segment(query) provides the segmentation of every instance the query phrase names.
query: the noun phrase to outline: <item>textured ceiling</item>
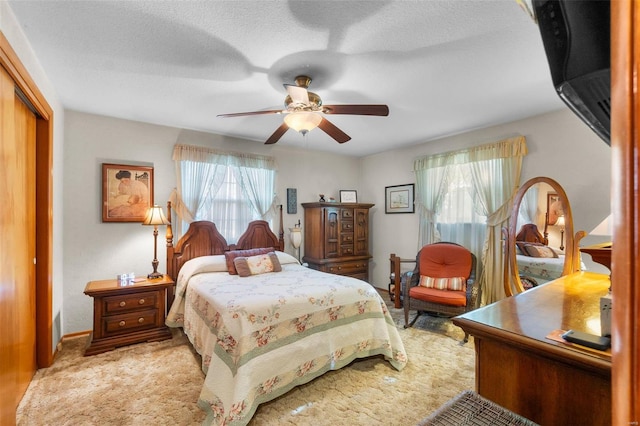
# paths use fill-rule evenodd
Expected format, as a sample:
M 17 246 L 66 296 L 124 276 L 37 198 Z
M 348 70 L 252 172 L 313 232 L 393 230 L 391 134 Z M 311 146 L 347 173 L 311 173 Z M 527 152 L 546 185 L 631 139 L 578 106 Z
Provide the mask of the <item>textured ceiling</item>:
M 294 76 L 305 73 L 314 79 L 309 89 L 321 96 L 325 104 L 388 104 L 390 111 L 389 117 L 334 115 L 326 117 L 353 138 L 341 146 L 317 128 L 305 137 L 290 129 L 277 144 L 362 156 L 564 108 L 554 91 L 537 26 L 514 0 L 332 1 L 52 1 L 8 1 L 65 108 L 85 112 L 214 133 L 264 142 L 282 122 L 280 114 L 235 118 L 217 118 L 216 114 L 282 108 L 286 92 L 281 83 L 293 83 Z

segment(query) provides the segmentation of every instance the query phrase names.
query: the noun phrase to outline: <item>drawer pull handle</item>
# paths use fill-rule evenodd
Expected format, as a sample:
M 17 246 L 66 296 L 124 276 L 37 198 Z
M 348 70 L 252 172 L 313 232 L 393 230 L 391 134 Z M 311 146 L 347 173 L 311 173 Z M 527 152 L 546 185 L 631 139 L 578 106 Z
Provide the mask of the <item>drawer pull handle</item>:
M 120 307 L 124 307 L 126 306 L 126 302 L 125 301 L 121 301 L 119 304 Z
M 138 323 L 142 324 L 144 322 L 144 318 L 142 317 L 141 316 L 138 320 Z
M 126 322 L 124 321 L 120 321 L 119 324 L 120 327 L 124 327 L 126 324 Z
M 139 304 L 142 305 L 145 303 L 145 299 L 143 298 L 139 300 Z

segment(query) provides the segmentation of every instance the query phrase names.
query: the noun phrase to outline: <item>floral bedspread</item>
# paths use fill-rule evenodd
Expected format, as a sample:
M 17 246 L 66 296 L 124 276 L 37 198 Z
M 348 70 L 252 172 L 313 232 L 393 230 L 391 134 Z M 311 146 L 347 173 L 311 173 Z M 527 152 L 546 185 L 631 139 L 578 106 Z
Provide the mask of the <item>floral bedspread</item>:
M 557 258 L 538 258 L 521 255 L 517 255 L 517 261 L 519 273 L 522 276 L 533 278 L 537 283 L 539 285 L 558 278 L 562 276 L 564 265 L 565 256 L 563 254 Z
M 355 359 L 381 354 L 399 371 L 408 361 L 402 341 L 383 300 L 372 286 L 360 280 L 316 271 L 302 266 L 291 256 L 278 252 L 283 272 L 261 274 L 243 278 L 228 273 L 217 256 L 194 259 L 183 266 L 177 281 L 176 297 L 167 319 L 167 326 L 182 327 L 202 359 L 202 368 L 206 375 L 198 405 L 208 413 L 206 423 L 220 425 L 244 425 L 248 423 L 260 403 L 266 402 L 329 371 L 342 368 Z

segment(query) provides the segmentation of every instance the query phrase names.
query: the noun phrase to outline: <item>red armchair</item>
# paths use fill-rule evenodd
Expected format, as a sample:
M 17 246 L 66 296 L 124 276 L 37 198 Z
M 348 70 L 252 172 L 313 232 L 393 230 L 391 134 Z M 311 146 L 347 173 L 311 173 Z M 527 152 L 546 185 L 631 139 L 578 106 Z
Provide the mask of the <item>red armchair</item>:
M 469 250 L 455 243 L 441 242 L 424 246 L 418 253 L 416 259 L 416 266 L 409 282 L 404 285 L 403 292 L 403 299 L 405 322 L 405 328 L 412 326 L 421 314 L 428 313 L 452 317 L 466 312 L 475 309 L 477 301 L 478 290 L 475 282 L 476 258 Z M 416 317 L 409 324 L 409 313 L 412 309 L 417 311 Z M 468 342 L 468 335 L 465 331 L 464 341 Z

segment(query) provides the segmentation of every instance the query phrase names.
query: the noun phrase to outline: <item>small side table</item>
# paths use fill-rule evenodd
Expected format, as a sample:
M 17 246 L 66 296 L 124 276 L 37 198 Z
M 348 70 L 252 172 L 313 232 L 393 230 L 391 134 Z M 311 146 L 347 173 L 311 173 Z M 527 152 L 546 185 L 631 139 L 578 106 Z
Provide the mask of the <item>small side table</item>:
M 84 293 L 94 299 L 94 308 L 93 331 L 88 345 L 85 351 L 85 356 L 92 355 L 112 350 L 119 347 L 142 342 L 167 340 L 172 337 L 171 331 L 165 324 L 167 305 L 167 296 L 173 293 L 174 281 L 167 275 L 157 279 L 145 279 L 144 281 L 123 285 L 116 279 L 92 281 L 86 285 Z

